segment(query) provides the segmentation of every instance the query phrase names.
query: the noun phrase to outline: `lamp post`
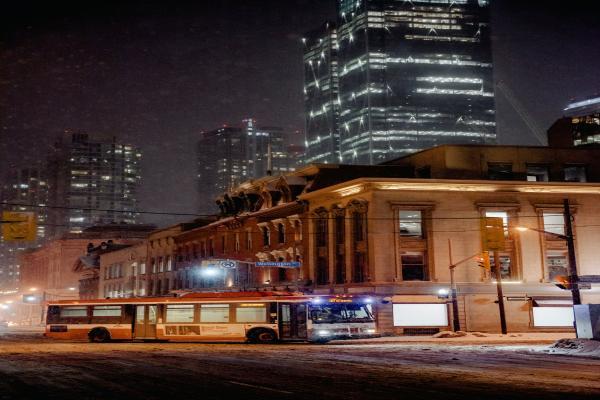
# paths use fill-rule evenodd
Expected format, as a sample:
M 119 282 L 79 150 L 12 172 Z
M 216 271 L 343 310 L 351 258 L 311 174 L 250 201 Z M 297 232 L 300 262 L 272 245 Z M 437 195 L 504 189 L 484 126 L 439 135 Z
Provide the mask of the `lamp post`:
M 581 298 L 578 284 L 579 280 L 577 272 L 576 257 L 574 247 L 574 238 L 572 230 L 571 217 L 570 209 L 568 199 L 564 199 L 564 217 L 566 234 L 560 234 L 534 228 L 520 226 L 515 229 L 522 231 L 530 230 L 554 236 L 566 241 L 567 245 L 568 257 L 569 260 L 567 268 L 568 274 L 568 280 L 571 292 L 573 305 L 577 305 L 581 304 Z

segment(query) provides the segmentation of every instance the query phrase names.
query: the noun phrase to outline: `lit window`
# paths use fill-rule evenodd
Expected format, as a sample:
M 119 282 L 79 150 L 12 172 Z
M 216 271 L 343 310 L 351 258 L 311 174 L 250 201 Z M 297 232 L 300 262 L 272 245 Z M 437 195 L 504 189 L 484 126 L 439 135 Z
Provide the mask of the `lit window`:
M 418 210 L 400 210 L 399 213 L 399 222 L 400 236 L 411 237 L 416 237 L 423 238 L 422 217 L 422 211 Z

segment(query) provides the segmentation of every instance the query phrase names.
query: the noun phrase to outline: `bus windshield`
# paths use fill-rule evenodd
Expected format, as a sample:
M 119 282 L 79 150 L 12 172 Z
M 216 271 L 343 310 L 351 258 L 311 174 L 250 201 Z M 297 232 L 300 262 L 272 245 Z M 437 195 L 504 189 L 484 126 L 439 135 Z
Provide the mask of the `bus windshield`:
M 347 303 L 345 304 L 323 304 L 311 305 L 310 317 L 313 323 L 336 323 L 359 322 L 373 322 L 374 320 L 370 305 Z

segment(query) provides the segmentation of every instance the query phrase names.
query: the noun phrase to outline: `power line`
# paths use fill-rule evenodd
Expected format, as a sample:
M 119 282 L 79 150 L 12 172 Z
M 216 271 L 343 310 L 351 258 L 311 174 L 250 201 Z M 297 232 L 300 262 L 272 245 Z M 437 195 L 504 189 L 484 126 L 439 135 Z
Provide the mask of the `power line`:
M 47 209 L 61 209 L 72 210 L 91 211 L 112 212 L 116 213 L 139 214 L 164 215 L 183 216 L 207 217 L 215 215 L 207 214 L 183 213 L 167 212 L 145 211 L 133 211 L 110 209 L 88 208 L 80 207 L 58 206 L 40 205 L 28 204 L 5 202 L 0 202 L 1 205 L 17 206 L 22 207 L 40 208 Z

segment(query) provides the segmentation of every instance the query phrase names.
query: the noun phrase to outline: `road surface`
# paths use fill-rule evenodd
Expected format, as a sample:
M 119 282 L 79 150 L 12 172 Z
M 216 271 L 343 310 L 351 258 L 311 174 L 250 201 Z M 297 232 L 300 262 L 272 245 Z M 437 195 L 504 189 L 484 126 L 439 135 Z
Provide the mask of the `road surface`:
M 569 399 L 600 398 L 600 359 L 585 358 L 544 353 L 546 345 L 495 345 L 401 344 L 396 343 L 354 344 L 350 342 L 324 345 L 298 344 L 264 345 L 176 343 L 120 343 L 98 344 L 58 342 L 31 334 L 22 335 L 0 334 L 0 399 L 273 399 L 466 399 Z

